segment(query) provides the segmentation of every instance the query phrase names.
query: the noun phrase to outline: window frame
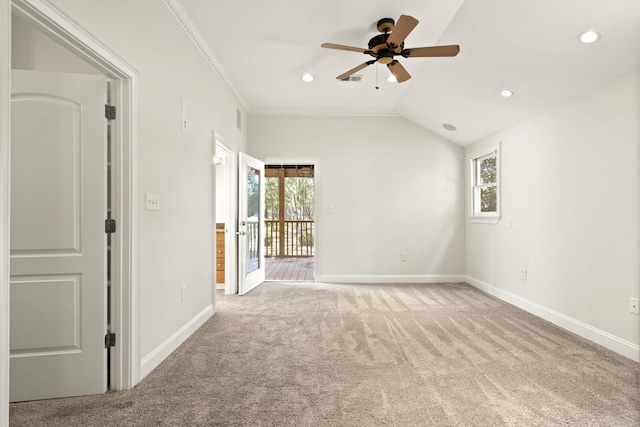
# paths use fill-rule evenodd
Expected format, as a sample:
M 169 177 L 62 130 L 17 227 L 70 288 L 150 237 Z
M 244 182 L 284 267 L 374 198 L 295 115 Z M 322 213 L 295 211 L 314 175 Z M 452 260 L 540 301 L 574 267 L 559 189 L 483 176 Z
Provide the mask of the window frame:
M 500 149 L 500 143 L 499 142 L 475 150 L 469 153 L 468 157 L 470 166 L 469 171 L 470 175 L 469 204 L 469 217 L 472 223 L 490 223 L 494 224 L 498 223 L 501 217 L 501 172 Z M 496 178 L 495 183 L 483 184 L 478 184 L 478 165 L 480 161 L 494 156 L 496 159 Z M 481 212 L 479 209 L 481 189 L 496 186 L 496 212 Z

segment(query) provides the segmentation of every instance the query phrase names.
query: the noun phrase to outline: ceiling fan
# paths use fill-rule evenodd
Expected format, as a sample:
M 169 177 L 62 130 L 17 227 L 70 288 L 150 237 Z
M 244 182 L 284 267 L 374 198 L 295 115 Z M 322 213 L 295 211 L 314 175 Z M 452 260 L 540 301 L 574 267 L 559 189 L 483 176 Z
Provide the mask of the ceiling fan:
M 376 62 L 386 65 L 399 83 L 409 80 L 411 76 L 403 66 L 393 57 L 399 55 L 406 58 L 415 57 L 452 57 L 457 55 L 460 49 L 459 45 L 451 45 L 411 48 L 404 48 L 404 40 L 420 21 L 408 15 L 401 15 L 397 23 L 391 18 L 380 19 L 377 24 L 377 29 L 382 33 L 371 38 L 366 49 L 330 43 L 325 43 L 320 46 L 326 48 L 358 52 L 370 55 L 375 59 L 367 61 L 360 65 L 336 77 L 336 79 L 342 80 Z

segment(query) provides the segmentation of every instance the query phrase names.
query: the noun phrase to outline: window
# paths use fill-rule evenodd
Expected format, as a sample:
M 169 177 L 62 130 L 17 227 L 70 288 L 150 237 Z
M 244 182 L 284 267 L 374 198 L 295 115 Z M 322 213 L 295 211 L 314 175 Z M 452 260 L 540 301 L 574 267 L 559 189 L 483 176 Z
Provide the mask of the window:
M 470 164 L 471 187 L 470 214 L 473 222 L 497 223 L 500 218 L 500 176 L 499 153 L 499 146 L 495 145 L 479 150 L 475 151 L 469 156 Z

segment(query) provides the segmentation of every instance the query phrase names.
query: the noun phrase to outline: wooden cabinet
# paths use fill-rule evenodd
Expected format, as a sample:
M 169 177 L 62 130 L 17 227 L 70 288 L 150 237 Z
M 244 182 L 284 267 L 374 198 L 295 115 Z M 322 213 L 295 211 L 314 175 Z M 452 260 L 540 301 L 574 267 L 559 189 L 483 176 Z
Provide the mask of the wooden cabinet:
M 216 258 L 215 262 L 216 270 L 216 283 L 225 283 L 225 231 L 224 224 L 216 224 Z

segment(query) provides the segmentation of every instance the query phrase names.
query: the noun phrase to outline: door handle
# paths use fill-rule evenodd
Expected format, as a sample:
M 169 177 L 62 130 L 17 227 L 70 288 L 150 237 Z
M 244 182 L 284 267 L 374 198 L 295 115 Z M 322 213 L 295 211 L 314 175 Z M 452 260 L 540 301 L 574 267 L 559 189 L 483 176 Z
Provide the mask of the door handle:
M 246 232 L 242 231 L 238 231 L 237 233 L 236 231 L 236 235 L 238 235 L 242 236 L 246 235 Z

